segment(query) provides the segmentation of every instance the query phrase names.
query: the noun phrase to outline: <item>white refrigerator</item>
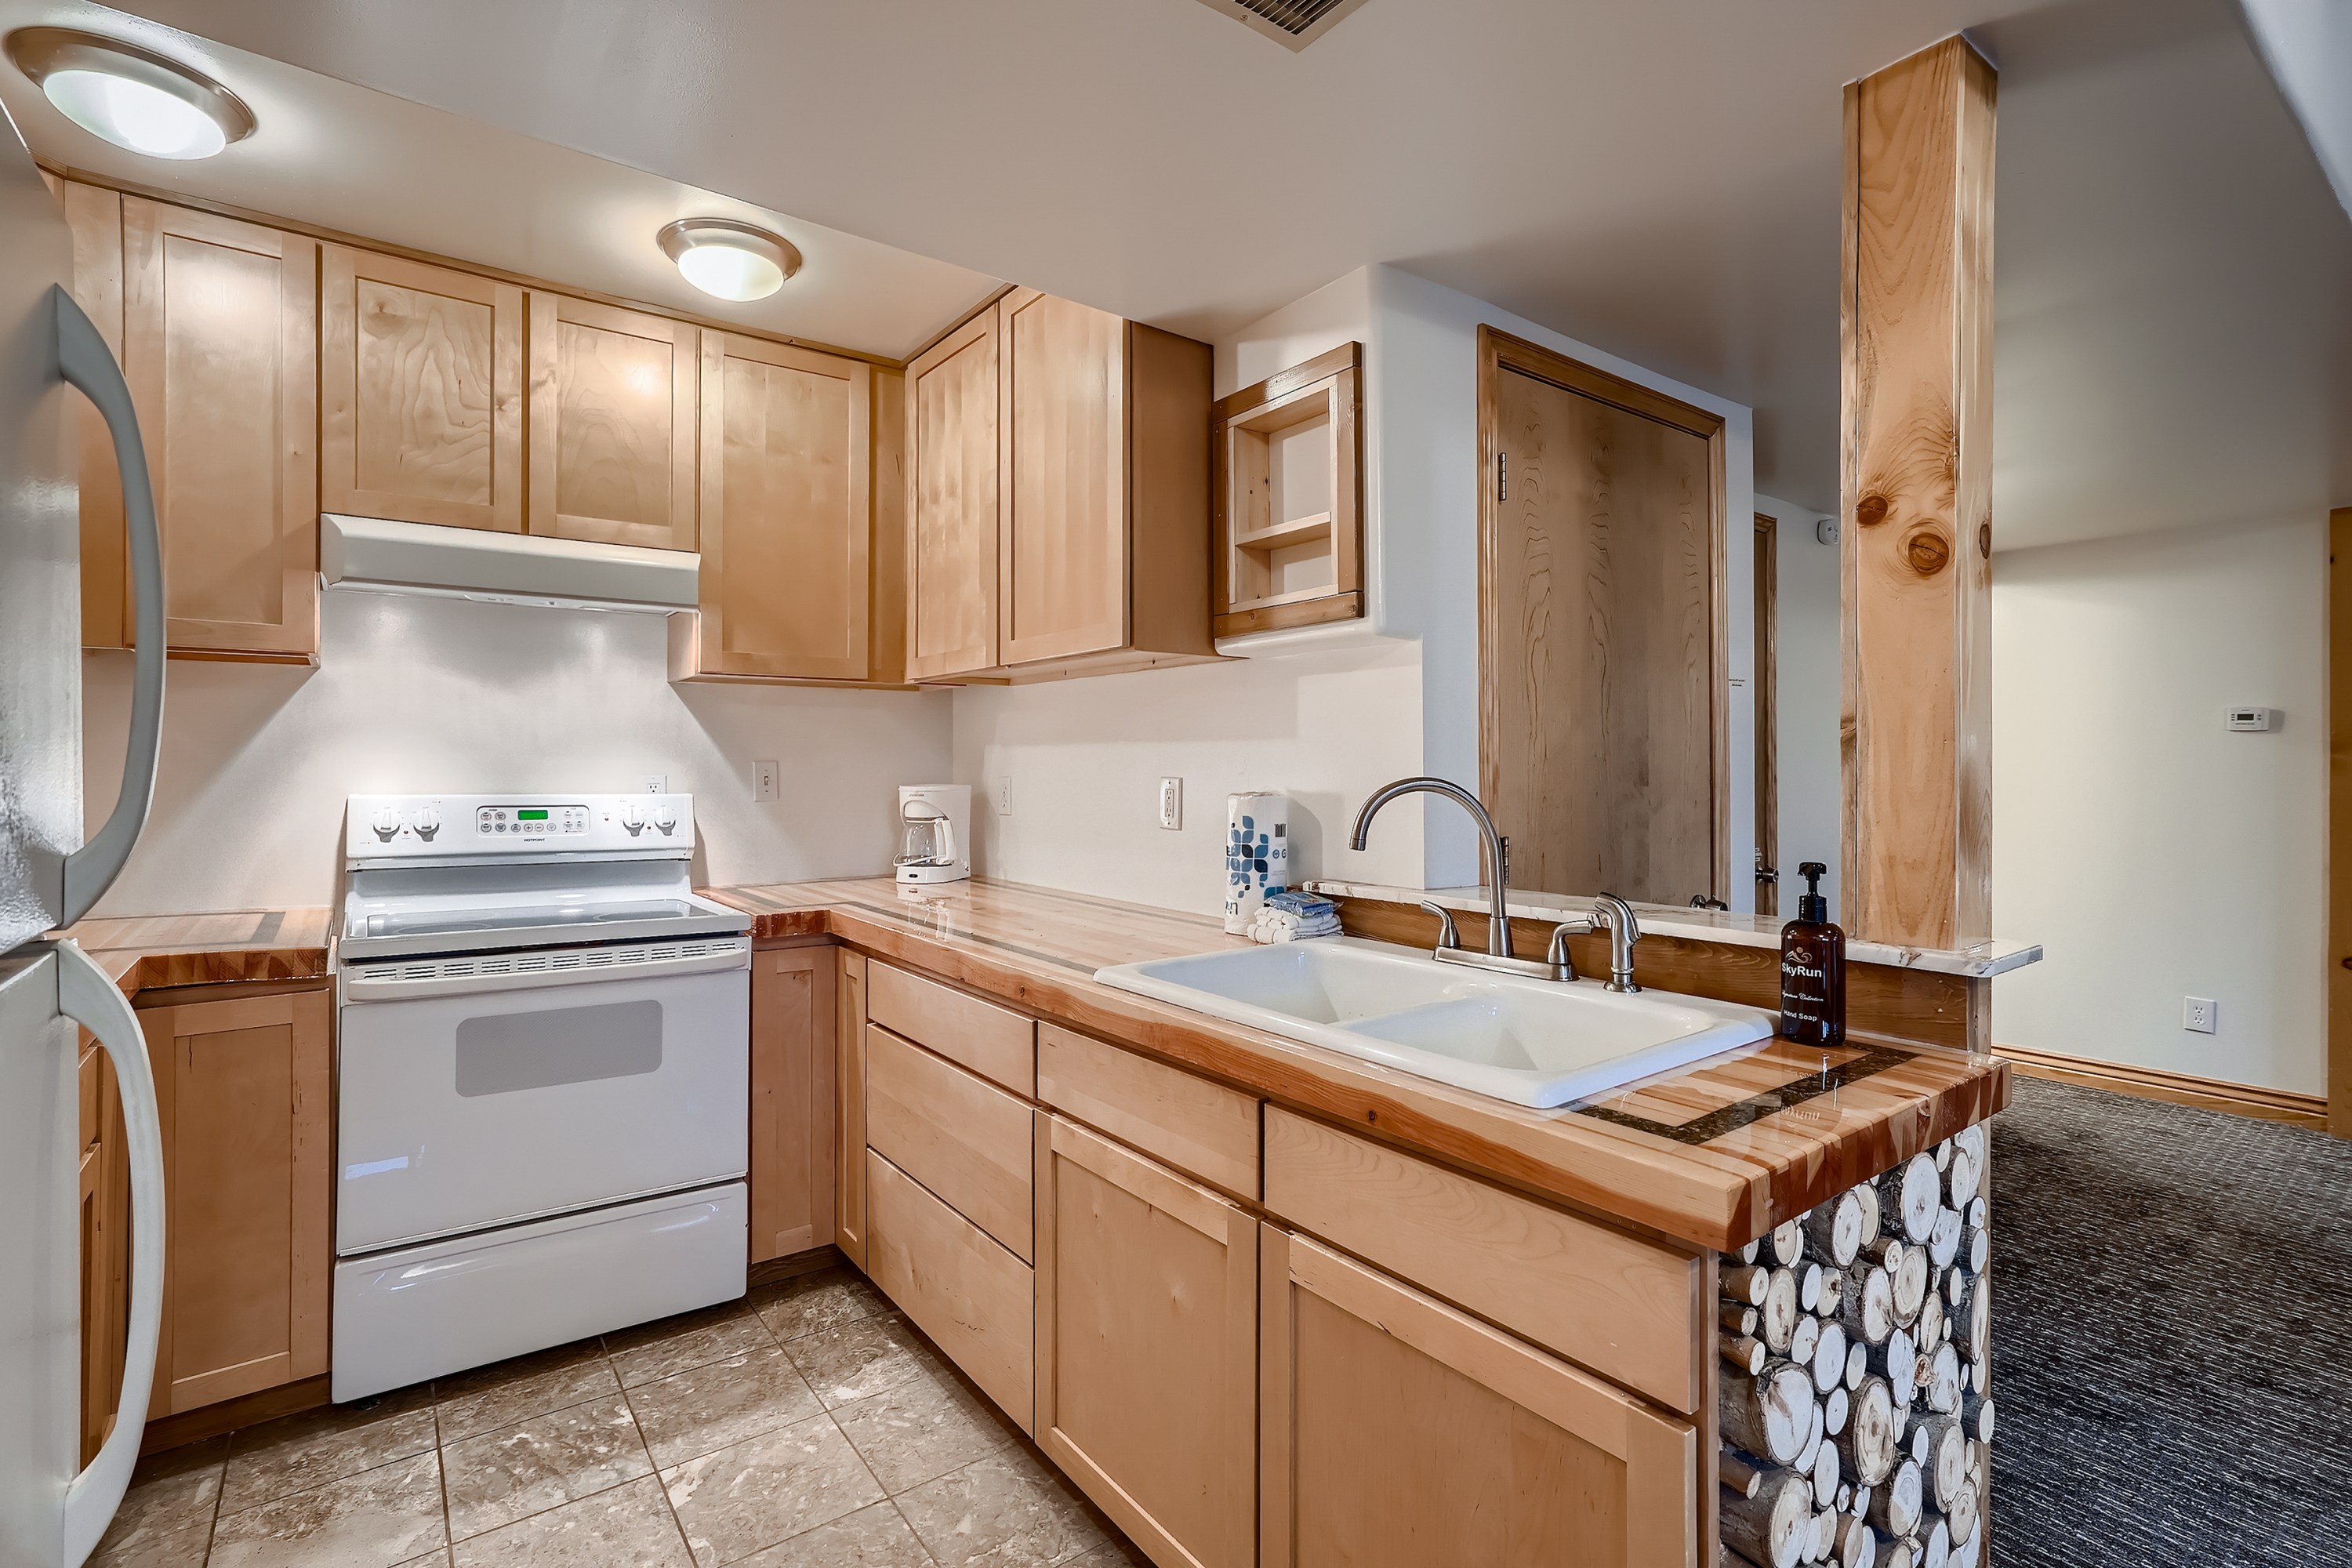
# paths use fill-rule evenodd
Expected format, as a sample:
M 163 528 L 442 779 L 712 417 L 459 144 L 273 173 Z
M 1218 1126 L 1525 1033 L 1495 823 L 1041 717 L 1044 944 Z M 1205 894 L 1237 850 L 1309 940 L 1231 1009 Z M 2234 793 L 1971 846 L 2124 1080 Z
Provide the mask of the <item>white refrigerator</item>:
M 163 1257 L 162 1162 L 153 1087 L 138 1025 L 120 990 L 71 942 L 47 936 L 87 912 L 121 868 L 147 816 L 160 730 L 163 671 L 163 578 L 152 490 L 127 385 L 98 331 L 68 296 L 71 243 L 60 212 L 12 125 L 0 130 L 0 1563 L 79 1568 L 112 1517 L 136 1459 L 153 1373 Z M 119 801 L 107 821 L 85 839 L 82 816 L 78 471 L 70 384 L 105 416 L 122 477 L 137 638 L 131 732 Z M 132 1203 L 129 1342 L 118 1421 L 88 1469 L 79 1471 L 79 1349 L 77 1025 L 89 1029 L 113 1059 L 125 1118 Z

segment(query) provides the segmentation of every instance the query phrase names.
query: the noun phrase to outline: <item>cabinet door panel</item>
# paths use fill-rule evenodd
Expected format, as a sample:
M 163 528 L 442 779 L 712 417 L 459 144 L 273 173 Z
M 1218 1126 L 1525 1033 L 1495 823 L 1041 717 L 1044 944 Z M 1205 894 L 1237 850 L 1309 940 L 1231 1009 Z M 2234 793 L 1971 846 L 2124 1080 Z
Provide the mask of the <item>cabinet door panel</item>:
M 512 531 L 522 528 L 523 296 L 520 288 L 458 271 L 329 244 L 322 249 L 321 413 L 321 508 L 326 510 L 426 523 Z
M 170 643 L 189 650 L 309 655 L 317 647 L 316 241 L 233 220 L 125 196 L 123 203 L 125 289 L 124 367 L 140 417 L 163 530 Z
M 328 1216 L 329 1061 L 327 992 L 190 1003 L 142 1013 L 163 1114 L 167 1244 L 163 1333 L 152 1415 L 173 1414 L 316 1374 L 327 1369 L 331 1237 Z
M 839 952 L 837 1020 L 839 1057 L 836 1142 L 836 1245 L 860 1270 L 867 1268 L 866 989 L 868 964 L 865 955 L 843 948 Z
M 1533 1568 L 1564 1562 L 1601 1568 L 1692 1568 L 1700 1539 L 1696 1431 L 1598 1380 L 1311 1241 L 1268 1227 L 1263 1231 L 1261 1352 L 1261 1561 L 1270 1568 Z
M 700 632 L 703 672 L 863 680 L 868 676 L 871 368 L 862 363 L 710 331 L 702 345 Z
M 1002 478 L 1005 489 L 1000 542 L 1001 662 L 1008 665 L 1117 648 L 1127 643 L 1129 567 L 1125 322 L 1117 316 L 1029 289 L 1017 289 L 1003 301 L 1001 359 Z
M 1257 1223 L 1234 1205 L 1058 1117 L 1038 1117 L 1037 1436 L 1041 1447 L 1159 1563 L 1243 1568 L 1255 1559 Z
M 689 551 L 697 548 L 696 443 L 698 330 L 682 322 L 543 292 L 529 295 L 530 384 L 529 531 L 585 541 Z
M 751 1071 L 750 1261 L 755 1262 L 807 1250 L 834 1240 L 835 957 L 830 944 L 755 952 L 751 1001 Z
M 907 375 L 907 437 L 911 449 L 907 595 L 908 679 L 974 672 L 995 664 L 999 562 L 998 314 L 992 310 L 973 319 L 911 363 Z

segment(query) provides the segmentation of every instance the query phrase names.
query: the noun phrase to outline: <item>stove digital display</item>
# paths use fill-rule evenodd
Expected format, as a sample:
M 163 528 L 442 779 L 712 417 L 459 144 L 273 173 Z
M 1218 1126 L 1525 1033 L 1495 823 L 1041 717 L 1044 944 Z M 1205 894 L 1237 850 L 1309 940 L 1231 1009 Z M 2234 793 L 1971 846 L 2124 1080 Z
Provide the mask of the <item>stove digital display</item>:
M 531 822 L 543 822 L 549 819 L 549 811 L 543 808 L 518 808 L 515 815 L 518 821 Z

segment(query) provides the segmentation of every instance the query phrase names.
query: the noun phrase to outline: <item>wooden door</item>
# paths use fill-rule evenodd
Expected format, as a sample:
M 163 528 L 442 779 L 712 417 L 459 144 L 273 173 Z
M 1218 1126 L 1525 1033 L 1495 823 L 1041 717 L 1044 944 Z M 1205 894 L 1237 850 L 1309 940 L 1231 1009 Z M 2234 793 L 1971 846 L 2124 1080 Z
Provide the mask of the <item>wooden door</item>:
M 125 196 L 121 203 L 124 254 L 124 370 L 137 407 L 163 531 L 169 643 L 195 652 L 310 657 L 317 648 L 317 242 L 244 222 Z
M 1254 1562 L 1256 1502 L 1257 1221 L 1231 1202 L 1057 1116 L 1039 1115 L 1037 1124 L 1036 1435 L 1040 1447 L 1162 1568 L 1245 1568 Z
M 1488 330 L 1482 330 L 1481 411 L 1486 458 L 1481 511 L 1481 794 L 1500 831 L 1510 837 L 1515 885 L 1570 895 L 1610 891 L 1633 900 L 1682 905 L 1696 894 L 1728 899 L 1727 734 L 1721 608 L 1721 420 Z
M 698 329 L 686 323 L 542 291 L 529 294 L 529 531 L 575 540 L 687 551 L 697 549 L 696 443 Z
M 1268 1226 L 1262 1230 L 1260 1348 L 1261 1562 L 1267 1568 L 1526 1568 L 1570 1563 L 1583 1568 L 1695 1568 L 1701 1534 L 1697 1432 L 1599 1380 L 1316 1243 Z
M 789 1256 L 834 1240 L 835 1189 L 836 958 L 830 943 L 754 952 L 751 1003 L 751 1082 L 750 1261 Z
M 145 1010 L 140 1015 L 156 1081 L 163 1135 L 167 1243 L 163 1321 L 152 1415 L 173 1414 L 326 1372 L 332 1243 L 329 1215 L 331 1182 L 330 992 L 320 990 L 189 1003 Z
M 81 1372 L 80 1463 L 87 1464 L 107 1436 L 119 1405 L 127 1339 L 129 1244 L 128 1161 L 119 1093 L 110 1060 L 86 1032 L 79 1033 L 79 1214 Z
M 1000 477 L 1004 489 L 998 551 L 1000 592 L 999 662 L 1008 665 L 1119 648 L 1128 641 L 1129 524 L 1127 456 L 1126 322 L 1116 315 L 1021 288 L 1002 301 Z
M 992 309 L 972 319 L 910 363 L 906 379 L 909 458 L 906 676 L 909 680 L 982 670 L 996 663 L 999 552 L 999 311 Z
M 523 293 L 520 288 L 472 274 L 329 244 L 321 251 L 320 416 L 320 509 L 329 512 L 514 532 L 523 528 Z
M 702 341 L 699 624 L 700 672 L 862 680 L 869 676 L 870 437 L 871 368 L 866 363 L 711 330 Z
M 1777 665 L 1777 525 L 1774 518 L 1759 512 L 1754 518 L 1753 550 L 1754 614 L 1754 653 L 1752 676 L 1754 706 L 1755 910 L 1767 917 L 1778 914 Z
M 110 434 L 98 410 L 77 394 L 75 425 L 79 462 L 83 647 L 116 648 L 129 647 L 131 637 L 125 528 L 120 478 Z M 123 353 L 123 268 L 121 197 L 112 191 L 45 174 L 63 206 L 71 237 L 73 258 L 72 295 L 120 363 Z
M 866 961 L 865 954 L 840 948 L 837 979 L 837 1117 L 835 1137 L 836 1205 L 835 1241 L 843 1252 L 860 1270 L 868 1267 L 866 1238 Z

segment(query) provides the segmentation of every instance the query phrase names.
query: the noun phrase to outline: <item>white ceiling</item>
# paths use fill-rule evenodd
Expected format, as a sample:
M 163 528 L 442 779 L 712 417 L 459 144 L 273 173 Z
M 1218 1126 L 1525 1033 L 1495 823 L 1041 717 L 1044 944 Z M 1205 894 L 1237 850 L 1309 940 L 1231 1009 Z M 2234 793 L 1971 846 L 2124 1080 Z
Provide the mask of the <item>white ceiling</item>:
M 1998 221 L 1996 537 L 2000 547 L 2312 510 L 2352 492 L 2352 231 L 2224 0 L 1374 0 L 1297 55 L 1192 0 L 131 0 L 153 20 L 462 118 L 452 121 L 289 74 L 284 110 L 301 130 L 269 176 L 310 217 L 323 202 L 485 240 L 390 238 L 569 278 L 579 270 L 488 252 L 584 247 L 643 282 L 593 286 L 667 300 L 679 290 L 639 237 L 683 210 L 603 202 L 648 178 L 676 205 L 714 192 L 880 246 L 844 258 L 877 310 L 917 255 L 952 264 L 919 316 L 935 325 L 995 278 L 1013 279 L 1201 337 L 1217 336 L 1366 262 L 1393 262 L 1758 409 L 1759 489 L 1826 510 L 1835 505 L 1837 163 L 1841 83 L 1965 26 L 2002 66 Z M 368 104 L 366 132 L 325 123 Z M 236 148 L 190 179 L 226 179 Z M 851 331 L 778 326 L 863 347 Z M 0 0 L 5 16 L 60 6 Z M 568 164 L 562 147 L 612 162 Z M 385 224 L 319 217 L 369 233 Z
M 602 292 L 892 358 L 903 358 L 992 292 L 997 280 L 965 268 L 789 216 L 746 201 L 232 47 L 203 43 L 79 0 L 0 0 L 0 32 L 37 21 L 146 39 L 163 53 L 201 66 L 248 101 L 259 124 L 254 135 L 210 161 L 173 163 L 118 149 L 68 121 L 26 78 L 0 62 L 0 100 L 37 154 L 71 167 Z M 655 236 L 668 221 L 695 215 L 743 218 L 788 236 L 804 254 L 803 271 L 768 300 L 733 305 L 693 290 L 655 245 Z

